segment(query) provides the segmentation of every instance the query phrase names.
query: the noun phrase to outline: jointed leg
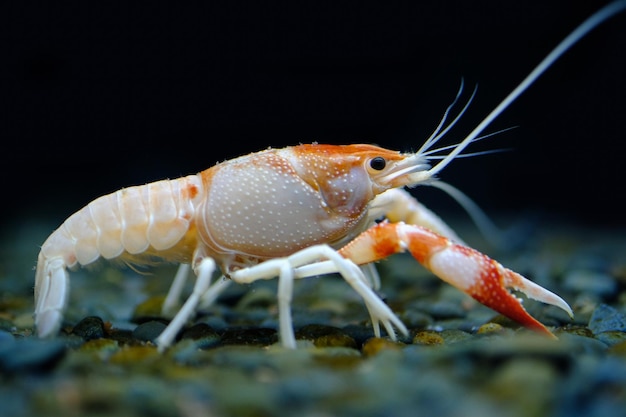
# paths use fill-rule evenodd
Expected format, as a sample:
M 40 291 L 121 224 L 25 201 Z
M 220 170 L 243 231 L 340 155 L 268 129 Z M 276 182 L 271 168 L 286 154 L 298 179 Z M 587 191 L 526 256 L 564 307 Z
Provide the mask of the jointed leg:
M 232 282 L 232 280 L 227 278 L 223 275 L 213 283 L 207 290 L 201 298 L 198 309 L 204 309 L 212 305 L 217 299 L 228 287 Z
M 215 263 L 213 259 L 208 257 L 201 260 L 195 269 L 197 274 L 196 282 L 192 293 L 183 305 L 174 318 L 156 340 L 159 352 L 162 352 L 169 347 L 179 331 L 183 328 L 190 317 L 194 314 L 201 299 L 210 287 L 212 274 L 215 270 Z
M 331 272 L 338 272 L 344 279 L 363 299 L 370 314 L 376 333 L 379 334 L 378 323 L 382 323 L 391 338 L 395 339 L 394 325 L 404 334 L 408 333 L 405 326 L 382 300 L 374 293 L 360 268 L 349 260 L 342 257 L 333 249 L 325 244 L 310 247 L 284 258 L 273 259 L 249 268 L 238 270 L 231 274 L 231 279 L 239 283 L 250 283 L 262 279 L 271 279 L 279 275 L 279 317 L 282 344 L 286 347 L 295 348 L 295 337 L 292 337 L 293 327 L 291 320 L 290 305 L 292 294 L 292 280 L 316 275 L 326 267 Z M 318 262 L 324 266 L 319 269 L 314 268 Z M 329 261 L 319 261 L 325 258 Z
M 279 335 L 283 346 L 290 348 L 296 348 L 296 343 L 291 312 L 291 304 L 293 292 L 293 285 L 294 273 L 293 268 L 288 262 L 284 262 L 281 266 L 278 281 L 278 294 L 277 294 L 279 314 Z
M 162 314 L 165 316 L 171 316 L 179 305 L 181 295 L 188 277 L 190 268 L 189 264 L 180 264 L 174 279 L 171 285 L 162 307 Z

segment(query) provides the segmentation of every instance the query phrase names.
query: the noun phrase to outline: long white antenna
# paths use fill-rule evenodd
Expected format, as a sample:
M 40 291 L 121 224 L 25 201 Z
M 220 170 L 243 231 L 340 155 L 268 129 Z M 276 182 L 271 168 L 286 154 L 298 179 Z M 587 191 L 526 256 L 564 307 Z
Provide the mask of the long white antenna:
M 535 68 L 493 111 L 480 123 L 476 127 L 452 152 L 428 171 L 429 176 L 434 176 L 444 168 L 490 124 L 495 119 L 535 81 L 540 76 L 573 45 L 601 23 L 626 9 L 626 0 L 621 0 L 610 3 L 598 11 L 588 18 L 555 47 Z

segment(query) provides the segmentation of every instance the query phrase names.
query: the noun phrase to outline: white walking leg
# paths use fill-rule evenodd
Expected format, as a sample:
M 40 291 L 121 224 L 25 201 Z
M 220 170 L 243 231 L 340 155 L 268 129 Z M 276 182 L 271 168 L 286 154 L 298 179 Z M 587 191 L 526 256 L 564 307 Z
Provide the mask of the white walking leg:
M 170 346 L 178 333 L 185 325 L 190 318 L 195 312 L 202 297 L 210 287 L 212 274 L 215 270 L 215 263 L 213 259 L 208 257 L 201 260 L 196 270 L 197 276 L 193 291 L 176 315 L 166 328 L 158 337 L 156 340 L 159 352 L 162 352 Z
M 350 260 L 344 258 L 328 245 L 316 245 L 302 250 L 284 258 L 273 259 L 251 267 L 238 270 L 231 274 L 231 278 L 238 283 L 250 283 L 262 279 L 271 279 L 282 274 L 284 278 L 279 294 L 282 299 L 282 307 L 279 307 L 279 314 L 289 314 L 284 318 L 279 318 L 280 327 L 289 327 L 293 332 L 293 326 L 288 307 L 291 301 L 291 293 L 290 280 L 309 277 L 323 270 L 323 273 L 338 272 L 343 278 L 363 299 L 370 314 L 376 335 L 380 336 L 379 323 L 382 323 L 390 337 L 395 340 L 394 324 L 403 334 L 408 334 L 406 327 L 384 302 L 375 294 L 362 270 Z M 283 272 L 284 267 L 293 269 L 291 278 Z M 284 339 L 281 334 L 281 338 L 285 347 L 292 347 L 285 344 L 288 339 Z M 319 263 L 322 268 L 314 268 Z M 325 258 L 329 261 L 319 261 Z
M 293 292 L 293 286 L 294 274 L 293 267 L 287 263 L 283 263 L 280 269 L 280 272 L 278 284 L 278 292 L 277 297 L 278 301 L 279 321 L 279 335 L 281 342 L 284 347 L 296 349 L 296 341 L 293 326 L 291 310 L 291 304 Z
M 190 265 L 188 264 L 180 264 L 174 279 L 162 306 L 162 314 L 167 317 L 169 317 L 174 314 L 175 310 L 179 307 L 180 299 L 183 289 L 189 275 Z
M 223 275 L 218 279 L 210 286 L 202 297 L 198 306 L 198 310 L 203 309 L 210 307 L 217 299 L 228 287 L 233 281 L 229 279 Z

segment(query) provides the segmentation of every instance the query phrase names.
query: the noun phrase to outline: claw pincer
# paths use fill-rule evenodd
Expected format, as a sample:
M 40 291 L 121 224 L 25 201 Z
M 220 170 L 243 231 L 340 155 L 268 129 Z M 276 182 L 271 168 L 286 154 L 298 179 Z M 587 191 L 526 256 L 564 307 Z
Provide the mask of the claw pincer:
M 529 297 L 558 307 L 564 310 L 572 317 L 572 310 L 565 301 L 555 294 L 532 282 L 515 272 L 502 266 L 500 263 L 473 249 L 453 242 L 449 239 L 420 226 L 406 224 L 402 222 L 396 223 L 382 222 L 363 233 L 339 251 L 341 255 L 358 264 L 364 264 L 385 258 L 393 254 L 408 250 L 417 261 L 441 279 L 454 286 L 486 306 L 523 325 L 528 328 L 553 337 L 553 333 L 528 313 L 524 308 L 520 300 L 507 289 L 512 288 L 522 292 Z

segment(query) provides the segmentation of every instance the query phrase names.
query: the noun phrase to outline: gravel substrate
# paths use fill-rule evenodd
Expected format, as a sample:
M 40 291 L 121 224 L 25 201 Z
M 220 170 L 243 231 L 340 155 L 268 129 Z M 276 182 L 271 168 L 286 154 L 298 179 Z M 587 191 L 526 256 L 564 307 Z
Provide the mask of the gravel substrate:
M 274 280 L 247 286 L 232 285 L 216 305 L 198 314 L 168 351 L 160 355 L 152 342 L 168 322 L 158 311 L 175 267 L 149 269 L 145 275 L 104 264 L 98 270 L 72 272 L 72 295 L 64 326 L 58 338 L 42 341 L 32 335 L 32 281 L 16 280 L 15 262 L 32 274 L 32 249 L 18 243 L 12 250 L 11 264 L 0 277 L 0 416 L 84 415 L 217 416 L 326 416 L 343 415 L 374 416 L 412 416 L 416 415 L 525 417 L 560 416 L 626 416 L 626 234 L 621 231 L 570 230 L 553 227 L 531 235 L 523 245 L 508 251 L 479 247 L 506 265 L 564 297 L 576 312 L 573 320 L 556 308 L 530 300 L 523 301 L 530 313 L 555 331 L 558 341 L 539 336 L 500 316 L 432 276 L 408 256 L 398 255 L 378 264 L 383 281 L 381 295 L 411 331 L 395 342 L 386 336 L 375 339 L 364 305 L 345 283 L 333 275 L 296 283 L 293 308 L 298 350 L 286 350 L 278 344 Z

